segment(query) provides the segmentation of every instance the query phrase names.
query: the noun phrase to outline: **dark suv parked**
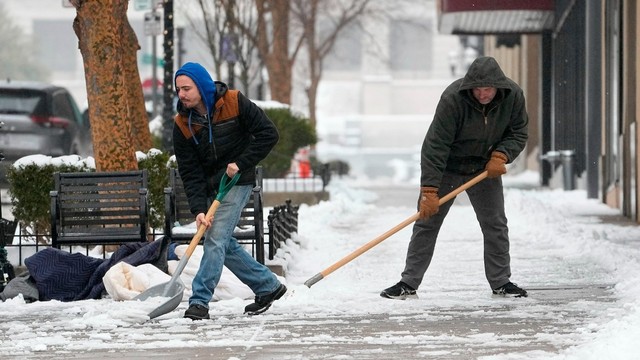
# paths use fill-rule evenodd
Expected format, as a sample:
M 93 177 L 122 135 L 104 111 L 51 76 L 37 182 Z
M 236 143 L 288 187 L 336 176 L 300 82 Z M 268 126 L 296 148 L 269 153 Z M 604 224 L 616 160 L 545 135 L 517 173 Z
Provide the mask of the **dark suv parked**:
M 57 86 L 40 82 L 10 81 L 0 81 L 0 151 L 5 157 L 0 167 L 0 182 L 6 182 L 5 171 L 7 167 L 16 160 L 27 155 L 40 154 L 54 156 L 77 154 L 84 157 L 92 154 L 91 132 L 88 121 L 82 115 L 75 101 L 67 89 Z

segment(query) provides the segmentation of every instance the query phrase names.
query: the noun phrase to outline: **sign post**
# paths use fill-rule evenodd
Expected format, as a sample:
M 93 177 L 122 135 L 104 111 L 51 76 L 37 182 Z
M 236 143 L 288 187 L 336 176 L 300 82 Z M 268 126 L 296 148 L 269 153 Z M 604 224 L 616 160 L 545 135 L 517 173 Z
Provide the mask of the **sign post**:
M 157 54 L 157 37 L 162 33 L 161 22 L 161 17 L 156 11 L 155 0 L 150 12 L 145 13 L 144 27 L 145 35 L 150 36 L 152 41 L 152 93 L 152 104 L 151 117 L 154 118 L 157 116 L 158 102 L 158 91 L 157 60 L 156 62 Z

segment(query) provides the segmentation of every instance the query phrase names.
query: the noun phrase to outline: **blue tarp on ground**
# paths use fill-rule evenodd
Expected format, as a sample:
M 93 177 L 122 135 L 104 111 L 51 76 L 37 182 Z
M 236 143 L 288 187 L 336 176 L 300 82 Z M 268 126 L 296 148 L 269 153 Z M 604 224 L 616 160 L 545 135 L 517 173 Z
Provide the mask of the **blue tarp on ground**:
M 150 263 L 167 272 L 167 252 L 162 238 L 152 242 L 140 242 L 121 245 L 108 259 L 100 259 L 87 256 L 77 253 L 71 253 L 53 248 L 44 249 L 25 259 L 25 264 L 31 277 L 35 281 L 39 294 L 39 300 L 44 301 L 50 300 L 71 301 L 90 299 L 99 299 L 104 295 L 105 289 L 102 279 L 106 272 L 114 265 L 121 261 L 125 262 L 133 266 Z

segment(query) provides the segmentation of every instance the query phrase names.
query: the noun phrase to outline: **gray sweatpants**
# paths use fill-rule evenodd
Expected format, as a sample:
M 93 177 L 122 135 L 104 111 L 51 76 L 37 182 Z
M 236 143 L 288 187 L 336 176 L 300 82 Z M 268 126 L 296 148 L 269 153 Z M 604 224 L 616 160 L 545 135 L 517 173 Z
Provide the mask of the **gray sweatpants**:
M 485 179 L 470 188 L 466 191 L 473 207 L 484 237 L 484 260 L 485 274 L 491 288 L 495 289 L 507 283 L 511 277 L 507 220 L 504 209 L 504 199 L 501 176 L 493 179 Z M 408 247 L 405 268 L 402 274 L 402 281 L 415 289 L 419 287 L 432 259 L 438 234 L 444 220 L 455 198 L 439 207 L 439 212 L 426 220 L 418 219 L 413 226 L 413 233 Z M 445 172 L 438 192 L 441 198 L 475 176 L 461 175 Z

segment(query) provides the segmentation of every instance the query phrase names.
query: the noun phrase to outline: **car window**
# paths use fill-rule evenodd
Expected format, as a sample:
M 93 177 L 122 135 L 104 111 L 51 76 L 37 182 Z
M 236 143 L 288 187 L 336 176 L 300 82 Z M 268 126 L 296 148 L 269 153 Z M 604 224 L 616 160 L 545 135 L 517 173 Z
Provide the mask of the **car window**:
M 81 125 L 84 123 L 84 119 L 81 113 L 78 108 L 76 103 L 72 96 L 66 91 L 61 91 L 55 93 L 53 97 L 53 112 L 54 116 L 62 117 L 68 119 Z
M 37 93 L 29 91 L 0 91 L 0 113 L 11 114 L 25 114 L 42 113 L 44 105 L 44 97 L 42 93 Z
M 70 101 L 73 111 L 75 115 L 74 117 L 78 122 L 80 124 L 85 126 L 89 126 L 87 121 L 78 107 L 77 104 L 71 95 L 68 95 L 70 99 Z
M 53 95 L 52 112 L 53 116 L 59 117 L 67 119 L 71 121 L 77 122 L 77 118 L 75 116 L 74 110 L 70 102 L 69 98 L 67 94 L 63 92 L 57 92 Z

